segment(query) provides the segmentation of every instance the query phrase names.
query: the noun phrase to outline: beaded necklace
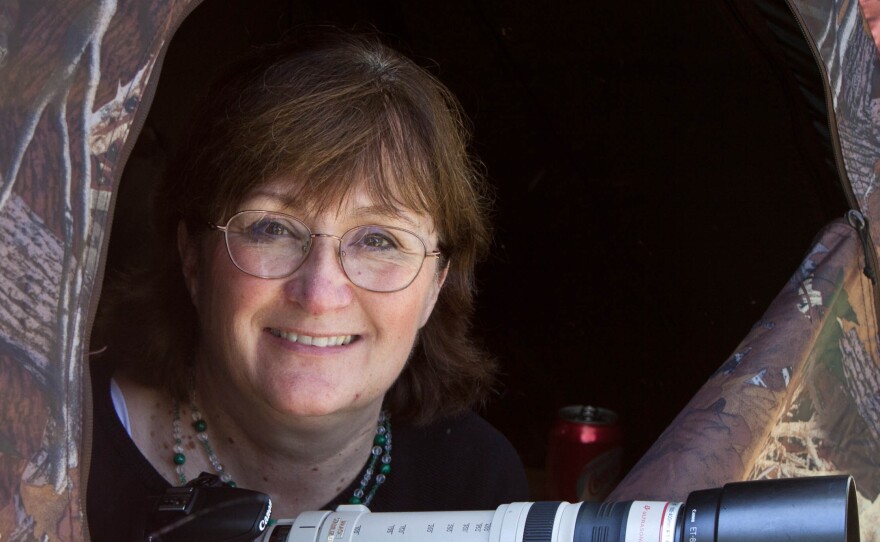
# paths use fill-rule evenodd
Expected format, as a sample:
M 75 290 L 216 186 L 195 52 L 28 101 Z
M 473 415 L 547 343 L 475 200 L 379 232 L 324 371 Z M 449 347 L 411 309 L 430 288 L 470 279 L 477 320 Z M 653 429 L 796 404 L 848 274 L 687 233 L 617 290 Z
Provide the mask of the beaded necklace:
M 392 441 L 390 416 L 383 410 L 379 417 L 369 460 L 360 482 L 348 503 L 369 505 L 379 488 L 386 480 L 391 471 L 391 457 Z M 192 426 L 196 433 L 197 440 L 201 443 L 210 463 L 222 482 L 231 487 L 236 487 L 236 483 L 218 459 L 209 440 L 207 432 L 207 424 L 192 398 L 190 404 L 192 419 Z M 180 486 L 187 484 L 184 468 L 186 461 L 183 447 L 182 430 L 182 422 L 180 416 L 180 403 L 174 398 L 173 403 L 173 420 L 174 454 L 172 459 Z

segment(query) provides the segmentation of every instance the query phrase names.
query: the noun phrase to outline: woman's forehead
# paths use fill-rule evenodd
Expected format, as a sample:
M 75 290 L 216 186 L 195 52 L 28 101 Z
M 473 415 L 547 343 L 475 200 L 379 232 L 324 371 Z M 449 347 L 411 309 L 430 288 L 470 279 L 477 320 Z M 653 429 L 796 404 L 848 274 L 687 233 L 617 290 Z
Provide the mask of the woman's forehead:
M 294 180 L 282 176 L 257 187 L 247 193 L 238 210 L 259 206 L 303 218 L 308 218 L 326 214 L 339 221 L 376 222 L 394 222 L 410 229 L 424 230 L 427 234 L 434 230 L 434 221 L 430 214 L 413 209 L 392 196 L 378 198 L 371 195 L 365 182 L 355 183 L 342 194 L 334 194 L 329 198 L 314 195 Z

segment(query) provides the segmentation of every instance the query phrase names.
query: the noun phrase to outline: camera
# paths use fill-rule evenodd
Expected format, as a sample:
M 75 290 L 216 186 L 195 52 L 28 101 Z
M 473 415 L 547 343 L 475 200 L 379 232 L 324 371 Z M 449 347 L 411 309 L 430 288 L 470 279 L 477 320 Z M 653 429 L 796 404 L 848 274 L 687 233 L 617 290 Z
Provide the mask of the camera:
M 150 498 L 147 507 L 152 511 L 146 525 L 146 533 L 142 540 L 148 542 L 251 542 L 259 539 L 269 526 L 272 508 L 272 502 L 268 495 L 255 491 L 228 486 L 215 475 L 203 473 L 184 486 L 168 488 L 162 496 Z
M 224 498 L 204 497 L 186 512 L 180 510 L 153 523 L 155 530 L 144 539 L 153 542 L 201 541 L 320 542 L 740 542 L 759 540 L 763 542 L 858 542 L 860 538 L 855 485 L 852 477 L 844 475 L 729 483 L 721 487 L 690 492 L 685 502 L 639 500 L 601 503 L 527 502 L 501 505 L 496 510 L 444 512 L 391 512 L 373 513 L 361 505 L 342 505 L 334 511 L 304 512 L 295 518 L 267 521 L 266 505 L 261 508 L 251 497 L 230 497 L 233 493 L 247 490 L 231 489 Z M 225 534 L 215 522 L 223 519 Z M 218 514 L 205 511 L 204 507 L 222 511 Z M 227 500 L 238 498 L 237 504 L 227 505 Z M 203 493 L 221 488 L 203 488 Z M 239 508 L 248 500 L 249 509 Z

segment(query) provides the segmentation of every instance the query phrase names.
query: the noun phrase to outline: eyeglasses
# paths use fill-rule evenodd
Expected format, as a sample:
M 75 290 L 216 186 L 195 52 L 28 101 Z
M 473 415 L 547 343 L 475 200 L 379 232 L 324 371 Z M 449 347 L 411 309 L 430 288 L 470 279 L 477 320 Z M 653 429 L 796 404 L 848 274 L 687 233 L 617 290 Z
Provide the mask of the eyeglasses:
M 338 256 L 342 269 L 350 281 L 358 287 L 375 292 L 393 292 L 407 288 L 416 278 L 426 257 L 440 258 L 440 250 L 428 252 L 422 238 L 410 231 L 390 226 L 370 225 L 357 226 L 339 236 L 323 233 L 314 233 L 299 219 L 285 214 L 258 210 L 246 210 L 233 215 L 223 227 L 209 222 L 210 229 L 224 232 L 229 257 L 237 268 L 250 275 L 268 279 L 288 277 L 300 268 L 307 258 L 315 238 L 322 237 L 334 239 L 339 242 Z

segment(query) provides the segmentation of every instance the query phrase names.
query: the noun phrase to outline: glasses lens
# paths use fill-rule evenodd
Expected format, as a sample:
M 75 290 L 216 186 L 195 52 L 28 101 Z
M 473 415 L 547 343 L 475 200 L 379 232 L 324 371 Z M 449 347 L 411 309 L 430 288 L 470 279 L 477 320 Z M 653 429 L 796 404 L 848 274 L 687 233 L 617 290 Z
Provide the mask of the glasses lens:
M 302 264 L 310 241 L 310 232 L 302 222 L 290 216 L 262 211 L 244 211 L 233 216 L 227 225 L 226 239 L 230 257 L 235 265 L 245 273 L 264 278 L 276 278 L 290 275 Z
M 356 285 L 369 290 L 381 292 L 389 292 L 406 288 L 417 276 L 425 257 L 425 246 L 419 237 L 411 232 L 393 227 L 371 226 L 363 226 L 347 232 L 341 240 L 341 258 L 343 267 L 350 280 Z

